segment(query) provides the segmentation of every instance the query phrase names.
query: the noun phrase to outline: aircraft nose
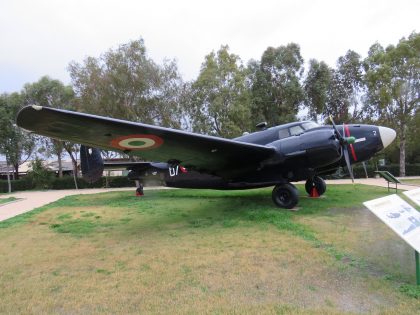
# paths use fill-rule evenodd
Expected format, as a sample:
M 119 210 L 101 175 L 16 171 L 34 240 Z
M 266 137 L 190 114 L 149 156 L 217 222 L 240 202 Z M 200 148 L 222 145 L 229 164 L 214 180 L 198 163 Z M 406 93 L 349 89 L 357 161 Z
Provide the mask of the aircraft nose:
M 394 139 L 396 138 L 396 134 L 395 130 L 391 129 L 391 128 L 379 126 L 378 128 L 379 130 L 381 140 L 383 144 L 384 149 L 385 148 L 390 144 L 391 144 Z

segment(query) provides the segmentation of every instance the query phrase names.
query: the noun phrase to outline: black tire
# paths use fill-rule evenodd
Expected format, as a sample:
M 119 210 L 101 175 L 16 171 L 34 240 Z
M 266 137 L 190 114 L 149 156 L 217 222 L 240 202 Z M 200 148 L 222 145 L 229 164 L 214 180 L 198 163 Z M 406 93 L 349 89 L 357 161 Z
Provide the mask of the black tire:
M 294 184 L 290 183 L 288 184 L 293 187 L 297 192 L 298 194 L 298 189 Z
M 319 176 L 315 176 L 313 179 L 309 179 L 307 180 L 305 185 L 305 189 L 308 194 L 311 194 L 312 190 L 313 186 L 314 187 L 317 189 L 318 193 L 320 196 L 324 194 L 326 191 L 326 184 L 324 180 L 320 177 Z
M 298 201 L 298 192 L 296 188 L 292 185 L 290 184 L 282 184 L 274 187 L 272 194 L 272 199 L 276 206 L 287 209 L 291 209 L 297 205 Z

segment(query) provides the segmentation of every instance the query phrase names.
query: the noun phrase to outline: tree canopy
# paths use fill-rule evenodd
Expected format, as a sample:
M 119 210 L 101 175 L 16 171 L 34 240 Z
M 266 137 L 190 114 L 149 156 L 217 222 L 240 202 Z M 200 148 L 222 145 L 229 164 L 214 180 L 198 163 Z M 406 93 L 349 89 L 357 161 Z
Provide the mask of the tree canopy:
M 35 149 L 35 144 L 33 136 L 30 135 L 15 125 L 15 118 L 19 110 L 23 105 L 23 96 L 19 93 L 13 93 L 11 94 L 6 94 L 0 95 L 0 153 L 5 156 L 7 164 L 13 166 L 14 172 L 14 176 L 17 180 L 19 176 L 19 166 L 29 158 Z
M 254 122 L 266 121 L 270 125 L 275 125 L 295 120 L 300 106 L 304 100 L 304 91 L 300 82 L 303 72 L 303 59 L 300 53 L 300 48 L 296 43 L 292 43 L 285 46 L 280 46 L 276 48 L 270 47 L 265 50 L 260 61 L 252 61 L 249 67 L 252 74 L 251 90 L 252 96 L 252 107 Z
M 364 63 L 366 73 L 365 78 L 367 89 L 367 103 L 364 109 L 378 120 L 397 130 L 397 134 L 400 148 L 400 175 L 405 177 L 406 142 L 407 130 L 414 120 L 415 114 L 419 111 L 420 99 L 420 33 L 413 33 L 407 38 L 402 38 L 396 46 L 390 44 L 385 50 L 381 45 L 377 43 L 371 46 L 368 56 Z
M 181 128 L 200 133 L 231 138 L 252 130 L 253 125 L 265 121 L 271 126 L 305 118 L 324 121 L 328 115 L 333 115 L 337 123 L 363 122 L 390 126 L 397 131 L 399 147 L 394 146 L 387 154 L 387 158 L 393 162 L 400 161 L 400 174 L 405 175 L 405 160 L 419 162 L 420 147 L 415 140 L 420 121 L 419 101 L 420 97 L 420 34 L 415 32 L 395 44 L 384 47 L 375 42 L 364 59 L 356 52 L 350 49 L 331 67 L 321 60 L 310 59 L 306 65 L 298 44 L 294 43 L 267 48 L 258 59 L 245 63 L 225 45 L 205 56 L 197 78 L 185 83 L 179 72 L 176 60 L 165 60 L 159 64 L 148 56 L 145 44 L 142 39 L 132 41 L 109 50 L 98 56 L 90 56 L 80 63 L 72 61 L 68 68 L 73 83 L 68 86 L 45 75 L 36 82 L 26 84 L 20 92 L 0 96 L 0 151 L 17 170 L 19 163 L 33 150 L 34 140 L 13 126 L 14 116 L 19 108 L 27 103 L 82 111 L 95 114 L 175 128 Z M 72 153 L 77 147 L 54 140 L 43 144 L 49 150 L 59 157 L 64 147 L 75 161 Z
M 191 120 L 193 131 L 208 134 L 226 137 L 232 137 L 241 135 L 243 131 L 250 129 L 250 94 L 246 84 L 246 70 L 238 56 L 230 53 L 228 46 L 222 46 L 216 53 L 212 52 L 206 56 L 199 75 L 191 87 L 191 97 L 185 108 Z
M 158 124 L 169 127 L 180 127 L 179 93 L 182 88 L 182 80 L 178 72 L 176 61 L 165 61 L 163 65 L 159 65 L 147 56 L 144 41 L 141 39 L 121 45 L 116 49 L 111 49 L 97 58 L 93 57 L 86 58 L 83 63 L 71 62 L 69 66 L 69 70 L 75 92 L 79 99 L 80 109 L 86 112 L 123 119 L 153 124 Z

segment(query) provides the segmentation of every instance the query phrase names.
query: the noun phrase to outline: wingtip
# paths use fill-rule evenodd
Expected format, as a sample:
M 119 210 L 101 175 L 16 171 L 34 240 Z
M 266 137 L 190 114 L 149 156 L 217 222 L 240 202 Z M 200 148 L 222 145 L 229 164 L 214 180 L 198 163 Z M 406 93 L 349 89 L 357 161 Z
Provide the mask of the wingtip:
M 38 111 L 39 111 L 43 109 L 43 106 L 35 105 L 31 105 L 21 108 L 16 117 L 16 125 L 26 130 L 28 130 L 25 125 L 25 121 L 27 121 L 29 120 L 24 118 L 24 117 L 32 114 L 30 114 L 33 110 Z
M 37 105 L 30 105 L 30 107 L 31 107 L 35 110 L 39 111 L 43 109 L 43 106 Z

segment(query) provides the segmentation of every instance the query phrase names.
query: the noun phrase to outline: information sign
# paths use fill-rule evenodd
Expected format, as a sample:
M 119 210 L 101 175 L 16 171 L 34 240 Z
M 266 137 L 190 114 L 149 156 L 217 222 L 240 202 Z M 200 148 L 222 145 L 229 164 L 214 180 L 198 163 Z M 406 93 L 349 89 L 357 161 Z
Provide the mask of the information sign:
M 406 196 L 416 204 L 419 206 L 420 206 L 420 188 L 418 189 L 416 189 L 402 192 L 406 195 Z
M 364 205 L 371 211 L 418 252 L 420 252 L 420 213 L 400 197 L 394 194 L 392 195 L 365 202 Z

